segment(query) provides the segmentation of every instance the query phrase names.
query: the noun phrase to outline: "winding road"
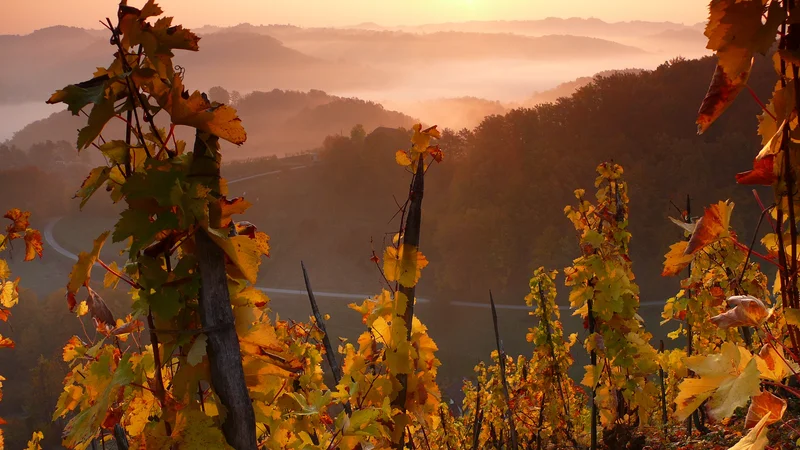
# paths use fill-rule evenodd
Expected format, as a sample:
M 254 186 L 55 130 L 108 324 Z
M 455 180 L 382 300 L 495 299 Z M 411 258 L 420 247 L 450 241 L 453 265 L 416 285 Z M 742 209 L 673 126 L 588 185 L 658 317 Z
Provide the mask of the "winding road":
M 44 239 L 49 246 L 58 253 L 66 258 L 77 261 L 78 256 L 60 245 L 52 234 L 55 227 L 63 217 L 56 217 L 48 222 L 44 229 Z M 373 295 L 335 292 L 326 292 L 314 291 L 315 297 L 328 298 L 365 300 Z M 307 291 L 302 289 L 286 289 L 258 287 L 256 288 L 266 293 L 290 295 L 308 296 Z M 447 303 L 454 307 L 479 308 L 490 309 L 490 304 L 483 302 L 451 301 Z M 244 177 L 229 181 L 228 185 L 236 184 L 253 179 L 285 172 L 282 170 L 274 170 Z M 534 309 L 525 305 L 503 304 L 496 304 L 496 309 L 513 310 L 525 310 L 530 311 Z M 640 302 L 640 307 L 662 307 L 666 302 L 660 301 Z M 417 298 L 417 304 L 431 303 L 431 299 Z M 287 170 L 295 170 L 302 169 L 309 166 L 302 165 L 293 167 Z M 559 310 L 571 310 L 570 306 L 558 305 Z M 99 264 L 95 263 L 94 268 L 99 268 Z

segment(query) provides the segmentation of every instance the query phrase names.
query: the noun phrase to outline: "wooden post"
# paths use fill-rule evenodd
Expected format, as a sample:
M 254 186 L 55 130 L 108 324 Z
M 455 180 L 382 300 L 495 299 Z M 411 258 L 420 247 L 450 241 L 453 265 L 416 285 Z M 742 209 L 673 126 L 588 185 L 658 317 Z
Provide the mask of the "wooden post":
M 222 430 L 228 444 L 237 450 L 253 450 L 257 449 L 256 438 L 255 415 L 244 376 L 239 342 L 235 327 L 228 286 L 224 252 L 211 238 L 202 227 L 195 234 L 196 256 L 198 262 L 201 285 L 198 310 L 202 326 L 206 330 L 208 355 L 212 385 L 226 412 L 225 420 L 222 424 Z M 218 148 L 218 138 L 205 134 L 197 130 L 194 148 L 194 164 L 204 160 L 204 168 L 215 167 L 217 173 L 207 174 L 217 186 L 207 186 L 217 191 L 220 177 L 218 157 L 208 152 L 209 147 Z M 220 228 L 221 223 L 210 223 L 211 227 Z
M 424 192 L 424 158 L 420 156 L 416 172 L 412 179 L 409 195 L 409 205 L 408 212 L 403 230 L 403 245 L 418 248 L 420 244 L 422 204 Z M 408 287 L 399 284 L 398 291 L 406 296 L 407 302 L 405 312 L 402 318 L 407 328 L 407 339 L 411 340 L 413 321 L 416 286 Z M 396 374 L 401 386 L 400 391 L 391 405 L 405 413 L 406 407 L 408 378 L 407 374 Z M 396 446 L 396 450 L 401 450 L 404 444 L 404 436 Z
M 308 274 L 303 262 L 301 260 L 301 266 L 304 278 L 305 285 L 317 325 L 323 333 L 323 341 L 326 352 L 326 357 L 332 372 L 335 383 L 338 385 L 341 379 L 341 368 L 335 354 L 327 332 L 325 323 L 316 301 L 310 282 Z M 352 412 L 349 403 L 344 403 L 343 407 L 349 417 Z

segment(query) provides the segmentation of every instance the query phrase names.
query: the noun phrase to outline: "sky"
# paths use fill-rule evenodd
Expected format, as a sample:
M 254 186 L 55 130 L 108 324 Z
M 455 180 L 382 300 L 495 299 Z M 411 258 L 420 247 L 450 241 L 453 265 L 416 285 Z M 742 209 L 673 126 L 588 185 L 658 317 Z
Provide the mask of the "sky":
M 608 21 L 628 21 L 632 20 L 669 21 L 688 24 L 704 21 L 707 16 L 707 2 L 703 0 L 671 0 L 667 2 L 650 0 L 381 0 L 157 0 L 169 16 L 176 16 L 181 23 L 189 27 L 208 25 L 228 26 L 246 22 L 254 24 L 292 24 L 302 26 L 342 26 L 370 22 L 388 26 L 472 20 L 506 20 L 539 19 L 550 17 L 593 17 Z M 26 34 L 38 29 L 55 25 L 65 25 L 99 29 L 98 20 L 115 15 L 118 0 L 0 0 L 0 34 Z M 146 0 L 128 0 L 131 6 L 140 6 Z

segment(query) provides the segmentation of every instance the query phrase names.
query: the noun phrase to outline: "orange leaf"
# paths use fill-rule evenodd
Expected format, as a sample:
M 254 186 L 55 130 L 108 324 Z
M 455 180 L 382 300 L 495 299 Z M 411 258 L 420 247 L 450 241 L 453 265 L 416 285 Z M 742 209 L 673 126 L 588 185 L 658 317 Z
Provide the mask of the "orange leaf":
M 706 95 L 700 107 L 696 122 L 698 126 L 698 134 L 704 133 L 710 126 L 732 103 L 745 86 L 750 74 L 752 63 L 752 55 L 748 52 L 741 52 L 731 51 L 726 53 L 725 57 L 719 53 L 720 61 L 716 68 Z M 723 61 L 726 67 L 723 68 Z
M 739 173 L 735 176 L 738 184 L 747 185 L 764 185 L 769 186 L 775 183 L 778 179 L 774 169 L 774 155 L 768 155 L 763 158 L 754 160 L 753 165 L 753 170 Z
M 728 304 L 734 308 L 711 318 L 711 322 L 721 328 L 748 326 L 759 327 L 773 312 L 767 308 L 761 300 L 751 296 L 740 295 L 728 298 Z
M 43 254 L 43 250 L 42 237 L 39 231 L 31 229 L 27 229 L 25 233 L 24 240 L 26 248 L 26 252 L 24 260 L 29 261 L 33 260 L 37 255 L 41 258 Z
M 0 348 L 14 348 L 15 346 L 14 342 L 10 338 L 4 337 L 0 334 Z
M 9 239 L 19 238 L 24 231 L 29 227 L 29 222 L 30 212 L 24 212 L 17 208 L 14 208 L 6 212 L 6 213 L 3 217 L 11 220 L 14 222 L 7 226 L 6 230 Z
M 718 203 L 705 208 L 704 216 L 697 221 L 696 226 L 685 252 L 686 255 L 690 255 L 696 252 L 705 246 L 725 237 L 729 237 L 729 224 L 732 211 L 734 204 L 728 201 L 720 201 Z
M 237 197 L 230 200 L 223 196 L 219 201 L 221 209 L 221 226 L 226 227 L 230 224 L 231 216 L 235 214 L 243 214 L 251 205 L 251 203 L 247 201 L 242 197 Z
M 428 147 L 428 151 L 437 163 L 442 161 L 444 157 L 444 153 L 443 152 L 438 145 L 436 146 L 432 146 Z
M 750 429 L 760 422 L 765 415 L 770 414 L 769 418 L 766 422 L 767 426 L 776 422 L 781 419 L 787 407 L 787 403 L 785 400 L 765 391 L 758 395 L 753 397 L 746 418 L 745 428 Z
M 688 245 L 688 241 L 681 241 L 671 246 L 669 251 L 665 256 L 664 268 L 662 272 L 662 276 L 674 276 L 689 265 L 693 258 L 692 255 L 687 255 L 685 251 Z

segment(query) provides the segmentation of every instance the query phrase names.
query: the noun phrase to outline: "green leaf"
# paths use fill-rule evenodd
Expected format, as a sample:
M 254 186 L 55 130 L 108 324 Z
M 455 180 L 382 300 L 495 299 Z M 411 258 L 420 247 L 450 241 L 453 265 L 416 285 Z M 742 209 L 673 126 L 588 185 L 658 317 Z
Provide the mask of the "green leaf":
M 599 248 L 604 240 L 603 236 L 595 230 L 587 230 L 583 237 L 583 241 L 591 245 L 595 248 Z
M 79 131 L 77 146 L 78 150 L 82 150 L 90 146 L 101 133 L 109 120 L 115 116 L 114 103 L 112 99 L 104 98 L 100 102 L 95 104 L 89 115 L 87 125 Z
M 784 316 L 788 324 L 791 325 L 800 326 L 800 309 L 790 308 L 784 308 Z
M 105 92 L 105 84 L 109 79 L 108 73 L 84 82 L 68 86 L 54 93 L 46 103 L 50 104 L 63 103 L 67 104 L 69 110 L 74 115 L 79 115 L 82 108 L 89 104 L 96 104 L 103 101 Z
M 183 306 L 181 299 L 180 293 L 177 289 L 162 287 L 161 289 L 153 293 L 142 295 L 147 301 L 153 313 L 161 320 L 169 320 L 175 317 Z
M 124 141 L 120 140 L 111 140 L 100 146 L 99 149 L 113 164 L 118 164 L 123 165 L 131 161 L 131 154 L 130 149 L 133 148 Z
M 81 198 L 80 207 L 81 209 L 85 205 L 92 196 L 109 178 L 111 168 L 104 166 L 100 166 L 91 170 L 89 174 L 83 182 L 80 188 L 75 195 L 74 198 Z
M 203 334 L 198 335 L 193 344 L 187 355 L 187 361 L 191 366 L 195 366 L 201 362 L 203 358 L 206 354 L 207 336 Z

